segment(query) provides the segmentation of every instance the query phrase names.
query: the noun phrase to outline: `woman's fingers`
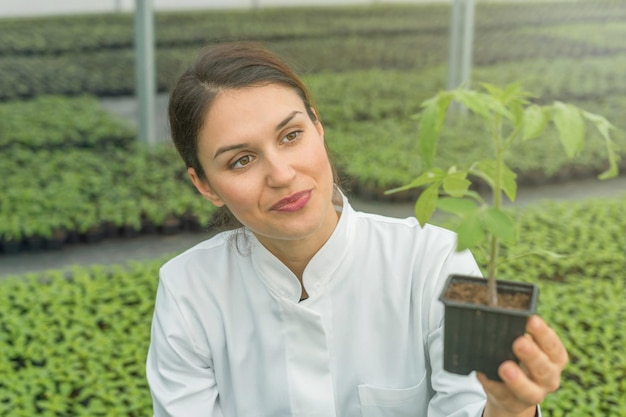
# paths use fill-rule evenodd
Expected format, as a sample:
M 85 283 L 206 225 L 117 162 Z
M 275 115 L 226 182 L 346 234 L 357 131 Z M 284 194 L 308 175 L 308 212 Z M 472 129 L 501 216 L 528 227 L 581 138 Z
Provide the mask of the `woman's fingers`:
M 489 402 L 496 407 L 507 411 L 511 413 L 519 413 L 537 405 L 544 399 L 544 391 L 536 384 L 529 380 L 522 370 L 513 362 L 509 361 L 502 364 L 498 370 L 503 382 L 498 382 L 488 379 L 484 374 L 478 373 L 477 376 L 489 398 Z
M 517 339 L 513 345 L 513 352 L 519 360 L 531 380 L 536 384 L 542 387 L 545 392 L 551 392 L 559 388 L 561 367 L 552 362 L 548 356 L 539 346 L 533 338 L 528 334 Z
M 560 385 L 561 372 L 568 360 L 568 356 L 565 348 L 556 333 L 538 316 L 533 316 L 528 320 L 527 329 L 529 334 L 523 336 L 517 339 L 513 345 L 513 352 L 520 361 L 521 367 L 532 381 L 542 387 L 546 393 L 552 392 L 558 389 Z
M 564 368 L 568 361 L 568 354 L 562 342 L 553 329 L 548 326 L 543 319 L 538 316 L 533 316 L 528 319 L 527 326 L 527 331 L 533 338 L 537 344 L 550 360 L 562 369 Z
M 503 382 L 510 391 L 514 393 L 515 397 L 521 402 L 527 405 L 535 405 L 542 402 L 548 392 L 543 384 L 538 383 L 535 381 L 521 369 L 518 365 L 511 361 L 507 361 L 500 366 L 499 370 L 499 374 Z

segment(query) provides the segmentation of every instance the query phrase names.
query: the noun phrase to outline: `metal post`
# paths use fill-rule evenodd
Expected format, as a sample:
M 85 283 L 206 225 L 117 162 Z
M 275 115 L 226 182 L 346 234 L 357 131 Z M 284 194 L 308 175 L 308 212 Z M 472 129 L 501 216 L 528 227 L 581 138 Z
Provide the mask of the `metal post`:
M 475 8 L 475 4 L 474 0 L 465 0 L 465 13 L 463 27 L 463 48 L 461 60 L 461 72 L 460 84 L 464 83 L 468 89 L 470 85 L 471 81 L 472 60 L 473 52 L 474 16 Z
M 453 0 L 451 11 L 449 26 L 449 32 L 447 74 L 447 89 L 451 90 L 455 88 L 460 84 L 459 69 L 459 53 L 461 46 L 460 38 L 461 30 L 462 0 Z
M 449 42 L 447 78 L 447 89 L 453 89 L 463 84 L 470 86 L 473 47 L 474 20 L 475 0 L 453 0 L 450 22 L 449 37 Z
M 138 118 L 138 137 L 140 141 L 150 144 L 156 143 L 155 124 L 155 93 L 156 87 L 153 19 L 152 0 L 136 0 L 135 19 L 135 29 L 136 91 Z

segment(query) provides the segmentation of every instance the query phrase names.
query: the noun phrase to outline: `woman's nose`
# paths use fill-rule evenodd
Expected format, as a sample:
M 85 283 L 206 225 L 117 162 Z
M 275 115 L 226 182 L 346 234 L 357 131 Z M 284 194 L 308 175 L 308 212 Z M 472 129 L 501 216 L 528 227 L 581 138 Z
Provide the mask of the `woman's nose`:
M 290 184 L 295 177 L 296 172 L 288 158 L 283 155 L 272 155 L 266 157 L 267 169 L 266 181 L 268 186 L 273 187 L 281 187 Z

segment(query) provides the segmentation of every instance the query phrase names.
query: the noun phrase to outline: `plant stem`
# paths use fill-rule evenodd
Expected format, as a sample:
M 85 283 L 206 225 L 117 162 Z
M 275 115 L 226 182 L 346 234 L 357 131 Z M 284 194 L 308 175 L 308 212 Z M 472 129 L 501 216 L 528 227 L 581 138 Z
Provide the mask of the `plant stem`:
M 494 176 L 493 195 L 493 207 L 500 210 L 502 195 L 503 158 L 504 154 L 502 134 L 501 117 L 497 113 L 494 117 L 493 134 L 496 156 L 496 163 Z M 497 306 L 497 298 L 496 275 L 497 262 L 499 247 L 499 242 L 497 237 L 492 234 L 490 241 L 490 247 L 488 263 L 488 286 L 487 297 L 489 306 Z
M 497 291 L 495 275 L 496 273 L 496 261 L 498 254 L 498 241 L 496 237 L 492 235 L 490 243 L 490 249 L 488 271 L 488 289 L 487 291 L 488 305 L 493 307 L 497 306 Z

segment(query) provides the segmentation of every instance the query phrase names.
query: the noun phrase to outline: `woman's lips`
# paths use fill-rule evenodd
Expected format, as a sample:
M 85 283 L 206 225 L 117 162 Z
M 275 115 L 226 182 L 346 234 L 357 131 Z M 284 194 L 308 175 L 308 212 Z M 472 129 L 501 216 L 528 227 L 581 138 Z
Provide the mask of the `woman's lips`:
M 271 207 L 271 210 L 276 211 L 287 212 L 291 212 L 299 210 L 303 208 L 307 204 L 311 197 L 311 191 L 309 190 L 299 192 L 295 193 L 279 201 Z

